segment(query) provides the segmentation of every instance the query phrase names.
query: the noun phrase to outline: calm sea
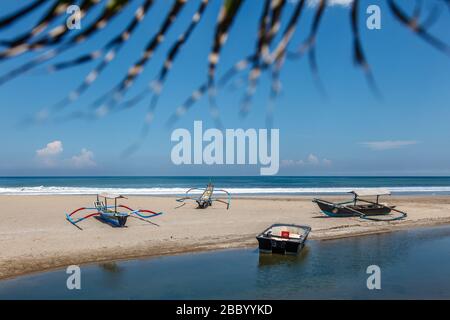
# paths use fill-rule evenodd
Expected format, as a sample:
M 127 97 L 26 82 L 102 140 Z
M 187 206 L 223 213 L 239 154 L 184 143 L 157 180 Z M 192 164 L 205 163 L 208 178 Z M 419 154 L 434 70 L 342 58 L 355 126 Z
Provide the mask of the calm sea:
M 68 290 L 66 286 L 67 275 L 65 269 L 0 281 L 0 299 L 312 299 L 450 299 L 450 226 L 394 232 L 394 233 L 328 241 L 309 241 L 299 256 L 284 256 L 259 253 L 256 248 L 182 255 L 82 266 L 81 271 L 81 290 Z M 367 268 L 371 265 L 376 265 L 381 269 L 380 290 L 368 290 L 367 285 Z
M 220 188 L 225 188 L 234 194 L 338 194 L 347 192 L 355 188 L 380 187 L 388 188 L 392 193 L 407 194 L 450 194 L 450 177 L 284 177 L 272 176 L 268 177 L 258 176 L 245 176 L 241 177 L 0 177 L 0 194 L 33 194 L 37 195 L 48 194 L 95 194 L 101 192 L 112 192 L 124 194 L 149 195 L 180 194 L 185 192 L 188 187 L 203 187 L 210 181 Z

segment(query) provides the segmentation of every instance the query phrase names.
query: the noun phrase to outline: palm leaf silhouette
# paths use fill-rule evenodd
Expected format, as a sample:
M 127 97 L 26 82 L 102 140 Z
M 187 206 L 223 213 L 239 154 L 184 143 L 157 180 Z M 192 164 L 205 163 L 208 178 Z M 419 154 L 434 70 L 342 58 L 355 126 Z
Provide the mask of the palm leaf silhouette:
M 125 29 L 107 43 L 103 48 L 77 58 L 51 66 L 51 71 L 58 71 L 69 67 L 73 67 L 96 59 L 103 54 L 103 60 L 92 70 L 88 74 L 82 83 L 64 99 L 55 105 L 52 109 L 58 109 L 64 107 L 78 99 L 92 84 L 98 77 L 101 73 L 115 57 L 122 47 L 131 36 L 136 28 L 143 19 L 153 3 L 153 0 L 146 0 L 135 12 L 134 18 Z
M 100 16 L 79 34 L 71 38 L 60 46 L 56 48 L 47 50 L 47 51 L 37 57 L 0 77 L 0 85 L 1 85 L 53 58 L 65 51 L 70 49 L 74 46 L 85 41 L 94 34 L 105 27 L 112 18 L 121 12 L 121 9 L 128 4 L 128 1 L 122 0 L 109 0 Z M 61 42 L 68 29 L 66 23 L 63 23 L 49 32 L 49 34 L 43 39 L 41 39 L 24 46 L 20 44 L 20 53 L 16 49 L 13 51 L 15 56 L 22 52 L 22 48 L 25 47 L 23 50 L 32 50 L 37 48 L 41 49 Z M 85 8 L 88 12 L 97 1 L 93 0 L 85 0 L 80 8 Z M 67 7 L 66 1 L 58 1 L 58 3 L 64 3 L 54 7 L 55 12 L 52 15 L 57 13 Z M 7 54 L 9 57 L 11 54 Z
M 148 43 L 140 59 L 130 67 L 126 75 L 111 91 L 106 93 L 103 97 L 94 103 L 93 106 L 96 110 L 97 115 L 102 116 L 106 114 L 120 102 L 126 91 L 131 87 L 133 83 L 143 70 L 145 65 L 152 57 L 157 48 L 164 40 L 166 33 L 172 25 L 186 3 L 186 0 L 175 0 L 175 1 L 163 22 L 158 31 Z
M 142 22 L 156 0 L 81 0 L 77 1 L 61 0 L 35 0 L 20 6 L 12 12 L 0 17 L 0 32 L 9 29 L 23 19 L 36 16 L 37 21 L 24 30 L 19 31 L 12 39 L 0 39 L 0 63 L 16 59 L 26 52 L 26 57 L 21 57 L 24 62 L 0 76 L 0 86 L 36 68 L 45 74 L 77 67 L 94 61 L 98 61 L 78 86 L 50 108 L 43 109 L 34 119 L 50 119 L 85 93 L 112 62 Z M 172 114 L 168 120 L 169 126 L 191 109 L 203 96 L 208 95 L 211 114 L 216 121 L 220 122 L 216 94 L 238 75 L 242 79 L 246 79 L 240 109 L 242 114 L 247 114 L 262 74 L 268 71 L 271 81 L 267 110 L 267 121 L 269 126 L 277 97 L 281 89 L 281 73 L 286 59 L 297 59 L 307 55 L 311 71 L 319 87 L 323 92 L 323 85 L 320 79 L 316 51 L 317 36 L 327 9 L 327 0 L 318 0 L 310 7 L 312 11 L 312 22 L 305 40 L 298 45 L 292 43 L 302 15 L 305 11 L 309 0 L 299 0 L 292 6 L 292 0 L 260 0 L 261 11 L 255 27 L 254 51 L 235 62 L 222 75 L 217 76 L 220 57 L 234 24 L 241 19 L 239 13 L 248 0 L 221 0 L 214 29 L 210 50 L 205 61 L 207 71 L 205 79 Z M 140 58 L 132 63 L 123 77 L 90 104 L 86 110 L 77 110 L 68 117 L 91 115 L 103 116 L 112 111 L 123 111 L 135 106 L 150 96 L 141 136 L 143 140 L 153 117 L 163 88 L 169 74 L 174 71 L 173 64 L 195 31 L 210 4 L 211 0 L 190 0 L 196 3 L 196 9 L 183 31 L 167 50 L 164 61 L 148 86 L 126 101 L 122 101 L 170 32 L 173 25 L 180 17 L 188 0 L 173 0 L 161 24 L 146 43 Z M 422 1 L 418 0 L 411 13 L 400 6 L 396 0 L 385 0 L 388 9 L 396 21 L 437 50 L 450 56 L 450 46 L 431 32 L 430 27 L 444 15 L 442 5 L 450 10 L 450 0 L 434 0 L 434 8 L 425 16 Z M 361 1 L 353 0 L 349 10 L 353 44 L 352 51 L 354 62 L 365 74 L 370 87 L 375 93 L 379 94 L 363 45 L 359 22 L 362 14 Z M 95 44 L 92 51 L 77 54 L 71 58 L 46 64 L 51 60 L 89 40 L 96 34 L 108 29 L 112 20 L 124 12 L 126 7 L 137 3 L 137 9 L 127 17 L 128 21 L 123 29 L 116 34 L 110 35 L 103 32 L 107 38 L 105 44 Z M 79 5 L 82 17 L 91 22 L 83 26 L 82 30 L 75 32 L 66 26 L 67 8 L 74 3 Z
M 36 9 L 42 5 L 46 2 L 42 0 L 35 0 L 35 1 L 31 3 L 27 6 L 25 6 L 21 8 L 15 12 L 8 15 L 4 17 L 0 20 L 0 29 L 2 29 L 6 27 L 9 27 L 23 18 L 27 15 L 31 13 Z

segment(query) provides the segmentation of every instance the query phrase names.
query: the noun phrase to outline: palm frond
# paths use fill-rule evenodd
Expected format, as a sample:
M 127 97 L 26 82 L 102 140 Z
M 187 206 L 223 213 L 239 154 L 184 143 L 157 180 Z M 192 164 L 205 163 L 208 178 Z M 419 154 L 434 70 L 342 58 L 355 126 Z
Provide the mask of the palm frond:
M 189 97 L 185 100 L 183 104 L 176 109 L 174 113 L 170 116 L 167 122 L 167 126 L 173 125 L 178 119 L 192 108 L 196 102 L 197 102 L 207 93 L 209 86 L 209 81 L 207 80 L 204 84 L 200 85 L 197 89 L 192 92 Z M 217 86 L 218 90 L 225 86 L 233 77 L 242 71 L 246 69 L 255 58 L 254 55 L 250 55 L 234 64 L 218 81 Z
M 56 63 L 46 68 L 50 72 L 54 72 L 77 66 L 94 60 L 98 58 L 103 55 L 103 53 L 114 47 L 122 47 L 131 36 L 135 29 L 144 18 L 147 12 L 150 8 L 154 2 L 154 0 L 146 0 L 135 12 L 133 19 L 124 30 L 114 37 L 104 45 L 101 49 L 97 49 L 91 52 L 77 57 L 70 60 Z
M 267 105 L 266 116 L 266 128 L 273 128 L 273 118 L 274 110 L 276 105 L 276 101 L 281 91 L 282 86 L 280 78 L 281 71 L 285 60 L 284 53 L 276 61 L 271 74 L 271 84 L 269 97 Z
M 13 13 L 10 14 L 2 18 L 0 18 L 0 29 L 2 29 L 6 27 L 11 27 L 12 25 L 33 12 L 34 10 L 38 8 L 42 5 L 45 4 L 46 0 L 34 0 L 36 1 L 32 2 L 28 5 L 21 8 Z
M 221 8 L 218 16 L 218 20 L 216 25 L 212 48 L 208 58 L 209 63 L 208 68 L 208 90 L 210 114 L 220 128 L 221 124 L 219 118 L 219 110 L 215 98 L 216 94 L 215 77 L 216 68 L 220 58 L 220 53 L 228 38 L 228 32 L 236 18 L 238 12 L 245 0 L 225 0 Z
M 148 112 L 152 113 L 146 116 L 147 120 L 153 118 L 152 114 L 155 109 L 166 79 L 175 59 L 185 43 L 186 43 L 203 16 L 205 10 L 210 0 L 201 0 L 199 7 L 194 14 L 188 27 L 171 46 L 159 73 L 156 80 L 149 83 L 148 87 L 127 101 L 123 103 L 123 108 L 129 108 L 133 107 L 145 98 L 149 94 L 153 92 L 153 95 Z
M 0 85 L 1 85 L 27 72 L 45 62 L 53 58 L 76 45 L 87 40 L 91 36 L 98 31 L 104 28 L 111 19 L 121 12 L 123 6 L 127 5 L 129 1 L 121 0 L 109 0 L 105 8 L 99 17 L 79 34 L 76 35 L 60 46 L 56 48 L 48 50 L 37 57 L 10 71 L 0 77 Z M 40 46 L 37 43 L 44 45 L 61 41 L 61 37 L 57 37 L 62 33 L 54 33 L 50 32 L 50 36 L 26 46 L 30 48 L 32 47 L 36 48 Z M 94 2 L 93 0 L 87 0 L 83 3 L 91 9 Z M 60 26 L 59 30 L 62 30 L 67 27 L 65 24 Z M 110 5 L 118 2 L 122 4 L 122 6 Z
M 282 38 L 275 48 L 273 52 L 267 60 L 267 63 L 270 64 L 274 61 L 279 59 L 282 54 L 283 56 L 286 52 L 286 49 L 292 38 L 294 34 L 299 20 L 303 11 L 306 0 L 299 0 L 297 4 L 284 32 Z
M 220 52 L 222 48 L 225 44 L 227 40 L 229 30 L 235 19 L 238 12 L 241 7 L 243 0 L 224 0 L 224 4 L 223 4 L 219 14 L 212 46 L 211 52 L 209 56 L 208 78 L 209 86 L 213 86 L 214 82 L 215 73 L 216 67 L 219 61 L 220 56 Z
M 261 70 L 262 58 L 267 58 L 269 55 L 269 48 L 272 41 L 279 29 L 282 10 L 287 1 L 281 0 L 272 0 L 266 2 L 260 19 L 259 38 L 257 43 L 253 65 L 248 77 L 248 84 L 247 89 L 241 103 L 240 113 L 244 115 L 249 111 L 252 98 L 255 93 L 259 78 L 261 74 Z
M 370 87 L 375 94 L 379 97 L 381 96 L 380 91 L 379 91 L 367 60 L 362 47 L 360 34 L 359 30 L 358 19 L 359 0 L 354 0 L 351 10 L 351 23 L 353 38 L 353 53 L 354 61 L 357 66 L 361 67 L 365 74 Z M 420 6 L 416 9 L 420 11 Z
M 43 47 L 53 38 L 61 38 L 67 28 L 65 23 L 58 26 L 48 32 L 46 37 L 28 45 L 27 41 L 35 37 L 39 34 L 46 30 L 49 25 L 57 18 L 65 13 L 71 2 L 70 0 L 60 0 L 54 3 L 54 4 L 34 27 L 29 31 L 9 41 L 3 41 L 3 44 L 7 43 L 8 48 L 0 53 L 0 61 L 8 58 L 15 57 L 28 51 Z M 94 2 L 90 0 L 85 0 L 80 8 L 81 11 L 85 10 L 89 10 L 90 6 L 94 5 Z
M 327 7 L 326 0 L 321 0 L 316 11 L 313 21 L 309 38 L 307 42 L 307 47 L 309 48 L 308 55 L 310 68 L 313 76 L 315 80 L 315 83 L 322 95 L 326 95 L 324 86 L 321 80 L 318 67 L 316 53 L 316 47 L 317 35 L 326 7 Z
M 408 28 L 412 31 L 419 37 L 425 41 L 438 50 L 450 56 L 450 46 L 438 38 L 434 36 L 422 25 L 414 18 L 414 16 L 410 17 L 397 5 L 395 0 L 387 0 L 390 9 L 393 14 L 397 19 L 399 21 Z
M 106 52 L 103 57 L 102 61 L 92 70 L 88 74 L 80 85 L 66 97 L 60 101 L 60 102 L 53 106 L 53 110 L 61 108 L 78 99 L 93 83 L 100 75 L 105 68 L 114 60 L 119 51 L 132 35 L 135 29 L 144 18 L 154 2 L 154 0 L 145 0 L 143 4 L 142 4 L 136 9 L 133 20 L 131 20 L 127 27 L 106 44 L 102 49 L 93 52 L 87 55 L 87 60 L 82 56 L 70 62 L 66 62 L 66 67 L 90 61 L 96 59 L 96 57 L 104 52 Z M 70 65 L 67 63 L 73 63 Z
M 159 29 L 152 39 L 148 42 L 143 54 L 142 54 L 141 58 L 130 67 L 125 77 L 109 92 L 104 95 L 108 99 L 100 99 L 91 106 L 96 109 L 97 116 L 102 116 L 107 113 L 119 103 L 126 92 L 132 85 L 136 79 L 142 72 L 146 64 L 151 58 L 158 47 L 164 40 L 165 35 L 174 22 L 186 3 L 186 0 L 175 0 L 175 1 Z
M 29 17 L 37 17 L 35 21 L 11 39 L 0 39 L 0 63 L 14 59 L 27 52 L 24 60 L 0 77 L 1 85 L 37 67 L 52 73 L 96 61 L 85 78 L 63 99 L 49 109 L 53 111 L 61 110 L 86 92 L 110 64 L 132 35 L 155 0 L 138 0 L 139 5 L 132 18 L 128 16 L 126 26 L 111 37 L 107 36 L 107 42 L 99 45 L 95 43 L 90 52 L 83 52 L 62 61 L 58 61 L 48 66 L 47 62 L 78 46 L 106 28 L 133 1 L 129 0 L 32 0 L 0 18 L 0 32 Z M 257 22 L 254 48 L 250 54 L 233 65 L 216 81 L 216 75 L 220 58 L 232 26 L 237 19 L 245 0 L 222 0 L 214 30 L 211 46 L 208 55 L 206 79 L 169 118 L 168 124 L 172 124 L 195 105 L 203 96 L 208 95 L 210 111 L 214 120 L 219 123 L 219 110 L 216 99 L 217 93 L 238 75 L 246 81 L 240 108 L 242 114 L 247 114 L 263 73 L 268 71 L 271 81 L 266 117 L 267 125 L 271 126 L 274 106 L 281 89 L 281 75 L 286 58 L 297 59 L 307 54 L 311 71 L 319 90 L 324 91 L 319 75 L 316 53 L 317 36 L 328 6 L 328 0 L 317 0 L 311 7 L 313 18 L 305 39 L 294 52 L 290 47 L 308 0 L 297 0 L 294 9 L 286 9 L 290 0 L 265 0 L 262 4 L 262 12 Z M 127 72 L 110 88 L 93 102 L 87 110 L 74 110 L 67 118 L 91 118 L 95 115 L 103 115 L 112 110 L 121 111 L 131 108 L 151 94 L 140 142 L 145 137 L 169 74 L 173 73 L 173 65 L 204 15 L 210 0 L 199 0 L 195 13 L 181 34 L 169 47 L 163 64 L 149 86 L 124 103 L 120 103 L 142 72 L 182 12 L 187 0 L 173 0 L 161 24 L 145 45 L 142 55 L 132 63 Z M 424 0 L 416 0 L 411 13 L 403 10 L 396 0 L 386 0 L 393 17 L 417 36 L 441 52 L 450 55 L 450 45 L 431 33 L 430 28 L 440 19 L 443 4 L 450 10 L 450 0 L 433 0 L 437 2 L 427 14 Z M 355 65 L 363 70 L 371 89 L 379 95 L 372 71 L 363 48 L 363 40 L 359 26 L 361 1 L 353 0 L 350 9 L 350 22 L 352 34 L 352 52 Z M 70 32 L 64 18 L 67 9 L 72 3 L 80 6 L 82 17 L 88 17 L 90 22 L 79 31 Z M 280 30 L 285 18 L 287 23 L 282 32 Z M 285 17 L 285 10 L 290 12 L 289 17 Z
M 209 2 L 209 0 L 201 0 L 200 4 L 197 10 L 194 14 L 189 25 L 185 31 L 179 36 L 177 41 L 172 45 L 160 71 L 156 81 L 153 82 L 149 85 L 149 89 L 153 92 L 152 98 L 145 117 L 145 121 L 138 140 L 125 150 L 125 154 L 129 155 L 135 151 L 139 147 L 146 137 L 149 131 L 150 125 L 154 118 L 154 113 L 161 93 L 163 88 L 164 82 L 172 66 L 174 60 L 182 47 L 186 42 L 200 21 Z M 142 99 L 150 91 L 145 90 L 126 103 L 126 108 L 132 107 Z

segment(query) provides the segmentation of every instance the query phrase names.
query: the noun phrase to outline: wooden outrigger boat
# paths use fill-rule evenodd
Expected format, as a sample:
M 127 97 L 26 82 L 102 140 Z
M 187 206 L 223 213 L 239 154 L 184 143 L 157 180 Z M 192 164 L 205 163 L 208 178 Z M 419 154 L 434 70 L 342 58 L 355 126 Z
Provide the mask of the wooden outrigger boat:
M 336 203 L 331 202 L 321 199 L 314 199 L 313 202 L 317 204 L 323 213 L 331 217 L 354 217 L 356 216 L 365 219 L 376 221 L 390 221 L 404 219 L 407 215 L 407 213 L 399 210 L 394 206 L 387 205 L 379 202 L 380 196 L 389 195 L 391 194 L 389 190 L 383 189 L 360 189 L 349 192 L 354 195 L 352 200 Z M 373 216 L 385 216 L 390 215 L 392 211 L 393 211 L 399 214 L 385 218 L 376 218 Z M 364 199 L 361 197 L 377 197 L 375 202 Z
M 157 212 L 142 209 L 134 210 L 127 206 L 122 204 L 118 204 L 118 199 L 125 199 L 127 198 L 121 195 L 103 193 L 97 195 L 93 208 L 83 207 L 79 208 L 73 211 L 69 214 L 66 213 L 66 219 L 75 226 L 80 229 L 81 229 L 77 224 L 84 220 L 92 217 L 96 217 L 115 227 L 125 227 L 128 217 L 134 215 L 142 219 L 147 219 L 164 214 L 161 212 Z M 96 210 L 80 218 L 74 219 L 72 215 L 85 210 Z M 108 206 L 108 200 L 114 200 L 114 205 Z M 125 209 L 123 211 L 119 211 L 119 208 Z
M 302 249 L 310 231 L 311 231 L 311 227 L 303 225 L 285 224 L 274 224 L 265 230 L 255 238 L 258 240 L 260 252 L 267 253 L 292 254 L 296 254 Z
M 211 204 L 215 201 L 223 203 L 227 205 L 227 209 L 229 209 L 231 202 L 231 195 L 228 191 L 221 189 L 215 189 L 213 184 L 209 183 L 205 189 L 195 188 L 191 188 L 186 191 L 186 196 L 175 200 L 182 203 L 178 208 L 184 205 L 186 200 L 191 200 L 195 201 L 200 209 L 204 209 L 213 205 Z M 214 192 L 224 192 L 227 196 L 227 201 L 213 197 Z M 201 195 L 197 196 L 191 196 L 190 193 L 195 190 L 199 190 L 203 191 Z

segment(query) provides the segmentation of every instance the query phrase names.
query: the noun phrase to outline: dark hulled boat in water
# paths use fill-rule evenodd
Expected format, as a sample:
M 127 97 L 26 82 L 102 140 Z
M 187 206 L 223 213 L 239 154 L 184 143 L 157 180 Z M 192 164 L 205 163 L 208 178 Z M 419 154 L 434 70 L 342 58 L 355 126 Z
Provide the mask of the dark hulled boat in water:
M 302 249 L 311 229 L 309 226 L 296 225 L 292 224 L 274 224 L 268 228 L 256 237 L 259 244 L 259 250 L 262 252 L 286 254 L 297 254 Z

